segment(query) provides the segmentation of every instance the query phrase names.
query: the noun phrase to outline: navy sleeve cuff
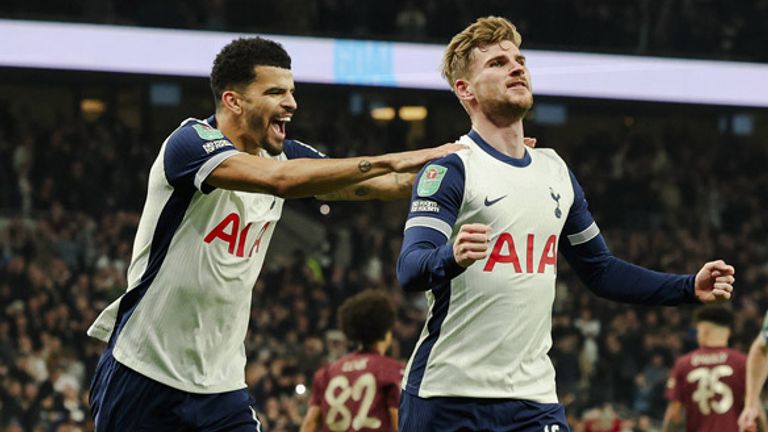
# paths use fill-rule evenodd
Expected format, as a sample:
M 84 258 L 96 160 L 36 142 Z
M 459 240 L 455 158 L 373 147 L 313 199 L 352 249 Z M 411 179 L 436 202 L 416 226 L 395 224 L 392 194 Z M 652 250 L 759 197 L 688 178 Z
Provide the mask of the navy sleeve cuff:
M 442 264 L 447 279 L 452 279 L 463 273 L 466 269 L 458 264 L 455 259 L 453 252 L 453 244 L 449 242 L 446 243 L 438 249 L 437 257 Z

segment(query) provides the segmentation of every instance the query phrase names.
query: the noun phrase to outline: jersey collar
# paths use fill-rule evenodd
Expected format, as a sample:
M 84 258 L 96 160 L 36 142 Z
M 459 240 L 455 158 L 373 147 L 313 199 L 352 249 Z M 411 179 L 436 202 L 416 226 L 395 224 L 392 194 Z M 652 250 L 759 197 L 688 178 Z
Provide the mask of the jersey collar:
M 497 160 L 516 167 L 527 167 L 531 162 L 531 157 L 527 148 L 525 149 L 525 153 L 523 157 L 518 159 L 504 154 L 499 151 L 486 142 L 479 134 L 478 132 L 471 128 L 467 135 L 484 151 Z
M 206 121 L 211 127 L 216 128 L 217 128 L 217 124 L 215 114 L 207 118 Z

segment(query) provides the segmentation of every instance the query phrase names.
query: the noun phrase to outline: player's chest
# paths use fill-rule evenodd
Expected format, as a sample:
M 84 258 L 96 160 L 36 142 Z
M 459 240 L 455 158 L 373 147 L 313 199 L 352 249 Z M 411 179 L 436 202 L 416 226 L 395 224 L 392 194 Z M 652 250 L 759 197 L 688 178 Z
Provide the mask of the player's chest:
M 212 200 L 205 205 L 209 207 L 209 221 L 214 222 L 230 215 L 236 214 L 239 219 L 246 223 L 251 223 L 276 221 L 280 218 L 284 201 L 283 199 L 272 195 L 251 193 L 234 191 L 217 190 L 211 194 Z
M 567 217 L 574 200 L 573 188 L 566 169 L 560 172 L 540 166 L 532 166 L 524 168 L 478 166 L 468 170 L 465 187 L 465 195 L 461 213 L 473 221 L 489 224 L 498 229 L 503 227 L 514 228 L 537 227 L 543 231 L 559 233 Z
M 284 199 L 275 196 L 231 191 L 217 190 L 212 193 L 205 202 L 201 202 L 196 214 L 200 215 L 196 224 L 202 236 L 203 242 L 213 251 L 220 250 L 240 258 L 251 257 L 267 247 L 262 247 L 262 239 L 269 239 L 281 214 Z

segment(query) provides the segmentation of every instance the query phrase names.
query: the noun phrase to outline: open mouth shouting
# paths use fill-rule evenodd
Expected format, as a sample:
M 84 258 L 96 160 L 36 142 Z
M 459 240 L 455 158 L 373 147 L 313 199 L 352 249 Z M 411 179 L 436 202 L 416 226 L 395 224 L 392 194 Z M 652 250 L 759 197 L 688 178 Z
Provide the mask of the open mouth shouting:
M 291 117 L 286 115 L 281 117 L 275 118 L 270 122 L 270 127 L 275 134 L 282 140 L 284 140 L 286 136 L 286 124 L 291 121 Z

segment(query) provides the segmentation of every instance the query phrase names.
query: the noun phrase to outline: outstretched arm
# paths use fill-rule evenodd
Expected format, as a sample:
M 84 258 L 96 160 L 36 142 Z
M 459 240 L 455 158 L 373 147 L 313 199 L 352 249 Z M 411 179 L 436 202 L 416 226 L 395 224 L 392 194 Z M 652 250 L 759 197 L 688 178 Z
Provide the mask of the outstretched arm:
M 411 173 L 391 173 L 389 174 L 375 177 L 329 193 L 316 196 L 317 199 L 328 201 L 356 201 L 376 199 L 387 200 L 405 199 L 410 196 L 415 174 Z
M 415 177 L 414 173 L 392 173 L 366 180 L 330 193 L 316 196 L 317 199 L 328 201 L 356 201 L 376 199 L 381 200 L 389 200 L 406 199 L 410 197 Z M 532 149 L 536 146 L 537 140 L 531 137 L 524 137 L 524 144 Z
M 371 178 L 394 172 L 414 172 L 428 161 L 447 155 L 464 147 L 458 144 L 451 144 L 434 148 L 376 156 L 339 159 L 297 159 L 285 161 L 274 160 L 241 153 L 228 158 L 219 164 L 204 181 L 214 187 L 252 192 L 264 192 L 287 198 L 298 198 L 326 194 Z

